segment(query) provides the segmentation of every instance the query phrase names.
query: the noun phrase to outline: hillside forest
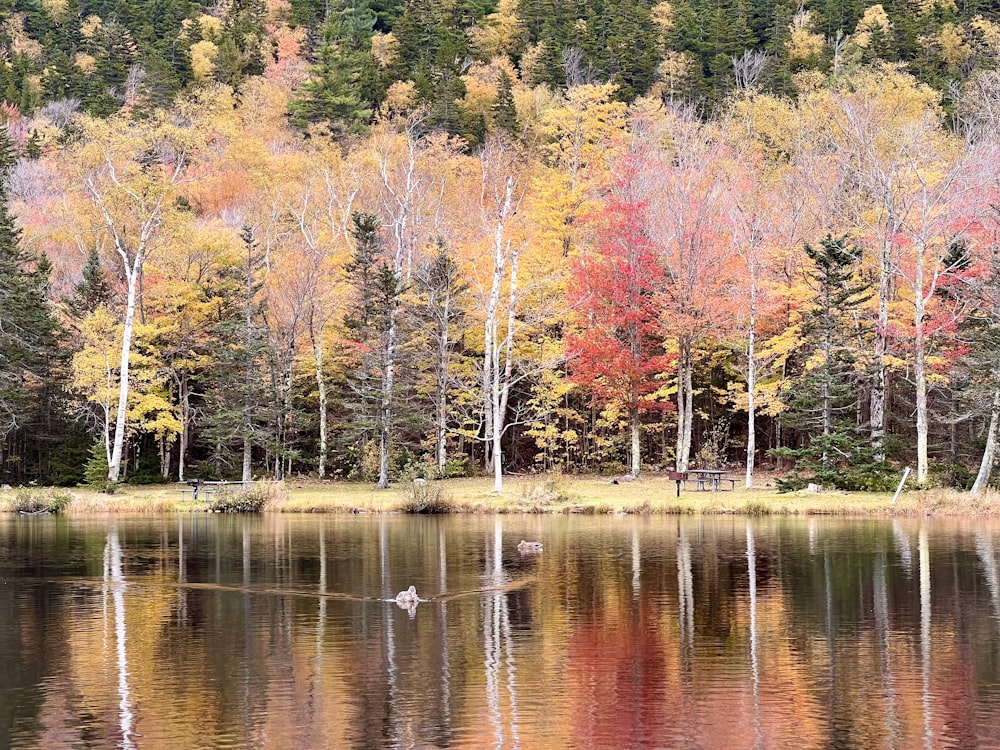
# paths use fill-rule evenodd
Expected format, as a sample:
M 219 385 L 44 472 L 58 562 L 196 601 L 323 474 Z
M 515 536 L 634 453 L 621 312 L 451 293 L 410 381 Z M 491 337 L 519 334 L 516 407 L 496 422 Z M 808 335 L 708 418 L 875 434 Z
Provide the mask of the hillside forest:
M 0 1 L 0 482 L 64 484 L 299 476 L 390 482 L 420 476 L 492 475 L 498 490 L 505 474 L 544 471 L 614 473 L 740 466 L 749 486 L 759 468 L 778 469 L 788 490 L 812 480 L 847 489 L 886 489 L 911 465 L 916 482 L 982 490 L 990 481 L 1000 421 L 1000 5 L 982 0 L 787 3 L 783 0 L 272 0 Z

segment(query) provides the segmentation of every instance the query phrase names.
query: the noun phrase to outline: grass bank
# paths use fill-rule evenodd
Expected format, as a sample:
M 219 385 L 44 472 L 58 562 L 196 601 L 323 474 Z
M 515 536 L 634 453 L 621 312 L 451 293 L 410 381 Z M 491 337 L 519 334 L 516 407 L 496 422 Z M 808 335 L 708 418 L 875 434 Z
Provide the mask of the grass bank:
M 1000 493 L 992 491 L 976 497 L 961 492 L 939 489 L 904 492 L 894 505 L 891 493 L 804 492 L 779 494 L 765 479 L 758 488 L 716 492 L 683 491 L 676 497 L 676 484 L 664 476 L 643 477 L 634 482 L 614 484 L 600 477 L 551 475 L 506 478 L 503 493 L 492 493 L 492 481 L 484 478 L 429 481 L 424 484 L 400 483 L 381 491 L 362 483 L 291 481 L 275 485 L 258 485 L 259 491 L 267 493 L 263 508 L 270 512 L 377 513 L 418 512 L 513 513 L 571 513 L 592 514 L 615 513 L 888 516 L 1000 516 Z M 140 487 L 124 486 L 111 496 L 87 489 L 57 490 L 42 488 L 0 490 L 0 511 L 16 512 L 29 494 L 41 502 L 48 496 L 59 499 L 62 512 L 70 514 L 123 513 L 205 512 L 210 506 L 182 494 L 178 484 Z

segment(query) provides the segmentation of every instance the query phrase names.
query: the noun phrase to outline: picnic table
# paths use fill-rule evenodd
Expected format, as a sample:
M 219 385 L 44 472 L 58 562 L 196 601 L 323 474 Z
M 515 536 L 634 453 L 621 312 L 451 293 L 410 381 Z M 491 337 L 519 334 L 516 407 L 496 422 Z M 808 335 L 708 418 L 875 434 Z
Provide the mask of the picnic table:
M 193 500 L 197 501 L 202 494 L 207 502 L 211 494 L 225 489 L 226 486 L 235 485 L 243 485 L 242 481 L 216 481 L 197 479 L 188 479 L 181 483 L 187 485 L 191 489 L 181 489 L 177 490 L 182 494 L 182 499 L 186 499 L 189 494 L 191 495 Z
M 735 484 L 736 480 L 725 476 L 727 472 L 723 470 L 705 469 L 693 469 L 688 472 L 690 475 L 689 480 L 694 482 L 696 491 L 708 490 L 715 491 L 720 491 L 723 482 L 730 482 L 730 489 L 735 489 Z
M 677 494 L 679 498 L 682 483 L 686 489 L 692 483 L 695 491 L 709 490 L 714 491 L 720 491 L 723 484 L 729 482 L 729 489 L 735 489 L 736 479 L 725 476 L 727 472 L 723 470 L 707 469 L 690 469 L 685 472 L 670 472 L 670 479 L 677 482 Z

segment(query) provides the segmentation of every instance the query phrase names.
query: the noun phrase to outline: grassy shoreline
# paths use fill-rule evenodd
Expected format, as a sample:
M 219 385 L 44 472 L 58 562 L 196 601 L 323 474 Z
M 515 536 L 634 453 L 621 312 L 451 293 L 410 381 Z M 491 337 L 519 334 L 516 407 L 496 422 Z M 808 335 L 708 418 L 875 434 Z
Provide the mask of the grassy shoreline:
M 606 478 L 590 476 L 543 475 L 506 478 L 503 493 L 492 493 L 492 479 L 481 478 L 429 481 L 425 484 L 398 483 L 386 490 L 377 490 L 367 483 L 292 481 L 265 486 L 268 497 L 265 511 L 289 513 L 342 513 L 452 512 L 461 513 L 582 513 L 793 515 L 891 516 L 1000 516 L 1000 492 L 991 491 L 975 497 L 963 492 L 941 489 L 903 492 L 895 505 L 891 493 L 834 492 L 781 494 L 762 480 L 761 487 L 717 492 L 682 491 L 676 498 L 676 484 L 664 476 L 651 475 L 629 483 L 613 484 Z M 184 498 L 178 485 L 124 486 L 111 496 L 86 488 L 19 488 L 0 490 L 0 512 L 14 512 L 29 495 L 35 499 L 58 498 L 65 504 L 65 514 L 205 512 L 207 504 Z

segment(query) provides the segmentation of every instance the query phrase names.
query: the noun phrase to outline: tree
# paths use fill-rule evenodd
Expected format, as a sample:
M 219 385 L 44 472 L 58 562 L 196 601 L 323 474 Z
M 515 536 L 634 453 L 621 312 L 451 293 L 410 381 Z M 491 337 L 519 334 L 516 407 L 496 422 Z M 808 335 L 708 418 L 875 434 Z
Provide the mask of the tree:
M 734 286 L 736 257 L 723 214 L 729 172 L 725 146 L 709 127 L 699 124 L 691 111 L 682 109 L 666 114 L 655 128 L 652 122 L 643 135 L 652 146 L 647 168 L 650 174 L 649 208 L 647 212 L 647 231 L 655 243 L 660 262 L 665 270 L 665 284 L 660 297 L 664 326 L 676 351 L 677 397 L 677 434 L 675 455 L 677 471 L 686 472 L 691 454 L 694 418 L 694 392 L 693 377 L 699 347 L 713 337 L 722 337 L 736 315 L 728 293 Z
M 966 232 L 975 217 L 971 197 L 981 176 L 972 153 L 961 153 L 959 140 L 944 132 L 938 95 L 896 68 L 886 66 L 857 73 L 843 89 L 815 95 L 809 106 L 819 106 L 842 153 L 842 185 L 854 187 L 843 195 L 841 205 L 846 220 L 864 231 L 864 244 L 871 249 L 879 280 L 878 311 L 874 351 L 875 376 L 870 399 L 872 445 L 880 455 L 885 431 L 885 395 L 891 356 L 890 309 L 896 289 L 900 300 L 912 307 L 912 357 L 915 397 L 916 481 L 922 484 L 928 480 L 928 355 L 932 344 L 927 323 L 939 286 L 954 269 L 948 266 L 949 246 Z
M 190 133 L 174 126 L 162 118 L 149 123 L 138 123 L 115 118 L 104 122 L 89 120 L 84 123 L 85 137 L 75 155 L 81 170 L 79 178 L 95 212 L 92 227 L 100 240 L 108 243 L 121 262 L 126 284 L 126 295 L 119 372 L 119 394 L 115 420 L 115 432 L 109 464 L 109 481 L 116 482 L 120 474 L 126 431 L 130 359 L 140 282 L 146 260 L 168 239 L 177 209 L 175 202 L 180 184 L 184 181 L 191 153 Z
M 319 441 L 316 473 L 322 478 L 326 475 L 329 448 L 328 421 L 330 394 L 326 361 L 333 321 L 341 314 L 345 257 L 351 244 L 352 210 L 360 189 L 354 169 L 341 158 L 340 150 L 335 147 L 313 148 L 303 154 L 282 161 L 280 166 L 287 179 L 274 187 L 275 200 L 283 214 L 289 217 L 299 242 L 295 243 L 285 234 L 282 243 L 293 257 L 287 265 L 294 278 L 301 298 L 290 306 L 306 308 L 303 314 L 312 350 L 318 400 Z
M 389 484 L 389 469 L 392 432 L 396 416 L 395 407 L 396 370 L 398 365 L 399 318 L 403 281 L 394 263 L 384 257 L 377 216 L 369 213 L 354 212 L 352 234 L 356 244 L 354 257 L 345 269 L 356 297 L 344 322 L 356 353 L 355 388 L 358 398 L 359 422 L 363 428 L 370 424 L 377 438 L 379 450 L 378 489 L 386 489 Z
M 416 273 L 417 288 L 422 304 L 417 316 L 426 322 L 432 348 L 434 383 L 434 404 L 435 460 L 439 476 L 446 476 L 448 452 L 448 438 L 450 434 L 449 396 L 452 375 L 451 363 L 456 345 L 468 327 L 463 301 L 468 289 L 462 278 L 461 271 L 442 240 L 436 243 L 437 252 Z
M 22 247 L 19 232 L 10 213 L 6 182 L 16 159 L 14 148 L 6 127 L 0 125 L 0 439 L 6 438 L 13 430 L 24 427 L 27 416 L 40 405 L 41 387 L 50 376 L 55 357 L 58 329 L 48 301 L 50 264 L 44 256 L 38 257 Z
M 373 59 L 371 55 L 371 34 L 376 17 L 367 5 L 354 0 L 347 0 L 342 8 L 332 11 L 323 26 L 315 62 L 310 71 L 310 80 L 299 88 L 300 97 L 291 103 L 292 121 L 301 127 L 314 123 L 327 123 L 333 132 L 358 132 L 364 129 L 371 117 L 372 111 L 369 105 L 373 74 Z
M 578 320 L 579 332 L 568 336 L 567 348 L 574 379 L 592 388 L 596 402 L 617 404 L 627 412 L 630 435 L 630 469 L 632 476 L 638 476 L 641 466 L 640 410 L 663 406 L 647 398 L 661 386 L 656 377 L 665 371 L 671 358 L 663 353 L 662 344 L 667 335 L 661 324 L 657 295 L 665 281 L 664 270 L 659 264 L 655 246 L 646 233 L 645 213 L 647 205 L 639 180 L 642 154 L 632 153 L 619 162 L 610 196 L 602 213 L 597 218 L 596 242 L 593 252 L 580 257 L 573 269 L 570 287 L 570 306 Z
M 797 358 L 804 369 L 796 385 L 790 421 L 801 430 L 828 438 L 835 433 L 853 435 L 858 426 L 853 419 L 858 410 L 855 384 L 858 344 L 865 339 L 864 331 L 859 331 L 857 321 L 868 317 L 863 308 L 873 295 L 868 286 L 858 275 L 862 252 L 861 248 L 849 245 L 845 237 L 835 238 L 829 235 L 816 247 L 806 243 L 804 249 L 811 262 L 806 281 L 814 295 L 809 305 L 802 313 L 802 344 Z M 837 456 L 824 453 L 820 459 L 827 468 L 839 460 Z M 845 428 L 845 412 L 850 418 Z
M 515 103 L 513 93 L 513 81 L 506 69 L 502 69 L 497 78 L 497 94 L 493 107 L 494 121 L 496 129 L 505 131 L 512 136 L 517 136 L 519 132 Z
M 212 460 L 220 476 L 230 461 L 228 452 L 231 446 L 240 451 L 241 479 L 245 485 L 253 480 L 253 447 L 268 444 L 261 428 L 271 414 L 271 402 L 265 377 L 269 361 L 268 334 L 264 320 L 264 306 L 261 299 L 263 254 L 259 249 L 252 226 L 244 225 L 240 232 L 242 258 L 238 264 L 220 266 L 217 279 L 207 289 L 208 300 L 214 308 L 209 335 L 215 353 L 213 366 L 202 375 L 206 414 L 204 418 L 205 432 L 213 447 Z
M 989 223 L 992 236 L 985 239 L 988 243 L 982 258 L 982 269 L 973 286 L 975 297 L 978 303 L 963 322 L 959 333 L 966 347 L 965 358 L 970 378 L 965 390 L 976 411 L 989 411 L 989 419 L 986 429 L 986 438 L 978 472 L 970 491 L 974 495 L 981 494 L 989 484 L 997 455 L 1000 432 L 1000 239 L 998 235 L 997 208 L 993 207 L 993 221 Z
M 479 207 L 483 228 L 489 238 L 488 257 L 492 272 L 485 304 L 483 327 L 482 389 L 485 433 L 494 479 L 494 492 L 501 493 L 503 482 L 503 457 L 501 441 L 507 425 L 507 408 L 514 375 L 514 344 L 518 295 L 518 276 L 523 240 L 515 235 L 511 228 L 526 190 L 519 155 L 513 145 L 497 134 L 488 139 L 480 156 L 481 172 Z

